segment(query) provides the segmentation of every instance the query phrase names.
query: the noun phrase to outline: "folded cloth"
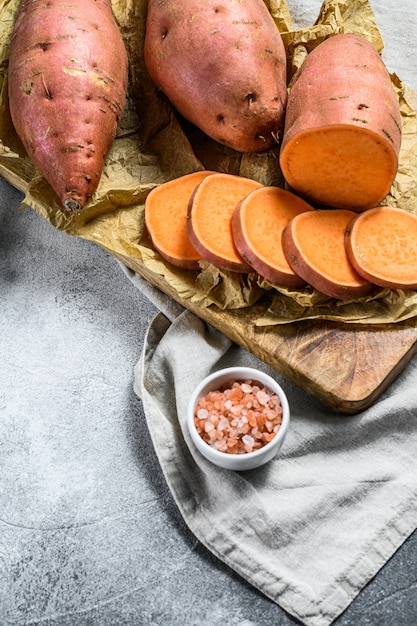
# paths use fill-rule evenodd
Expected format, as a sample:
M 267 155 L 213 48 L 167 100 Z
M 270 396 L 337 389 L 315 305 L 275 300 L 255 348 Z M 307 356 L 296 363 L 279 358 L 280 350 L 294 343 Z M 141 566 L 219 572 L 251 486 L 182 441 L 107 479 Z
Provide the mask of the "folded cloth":
M 167 482 L 185 521 L 197 538 L 215 555 L 277 604 L 308 626 L 326 626 L 335 620 L 417 526 L 417 473 L 417 361 L 412 361 L 399 377 L 371 408 L 355 416 L 338 415 L 329 410 L 188 311 L 178 309 L 171 319 L 159 312 L 149 327 L 141 358 L 135 369 L 135 391 L 142 400 L 151 437 Z M 210 464 L 193 447 L 185 424 L 187 403 L 195 385 L 206 375 L 216 369 L 233 365 L 255 366 L 273 375 L 287 391 L 291 409 L 290 430 L 278 456 L 262 468 L 240 473 L 220 469 Z
M 128 279 L 132 282 L 134 286 L 142 292 L 148 299 L 153 304 L 170 320 L 173 321 L 184 309 L 184 307 L 176 302 L 169 296 L 150 283 L 125 265 L 124 263 L 117 261 L 117 262 Z

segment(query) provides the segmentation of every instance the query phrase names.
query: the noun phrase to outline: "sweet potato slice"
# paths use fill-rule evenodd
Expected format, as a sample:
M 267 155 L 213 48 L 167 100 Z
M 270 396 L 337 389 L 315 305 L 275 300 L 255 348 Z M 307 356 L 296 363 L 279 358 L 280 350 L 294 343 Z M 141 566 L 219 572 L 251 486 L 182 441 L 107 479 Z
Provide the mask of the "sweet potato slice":
M 189 200 L 195 188 L 203 179 L 213 173 L 209 171 L 198 171 L 167 182 L 155 188 L 148 194 L 145 204 L 145 223 L 155 249 L 167 262 L 184 269 L 195 270 L 199 269 L 199 261 L 201 257 L 189 240 L 187 232 L 187 213 Z
M 254 191 L 238 204 L 232 215 L 232 229 L 235 245 L 244 260 L 256 271 L 270 282 L 286 287 L 302 287 L 306 283 L 290 266 L 283 252 L 281 239 L 283 230 L 290 220 L 301 212 L 315 210 L 310 205 L 294 194 L 281 188 L 267 186 Z
M 303 212 L 292 219 L 283 231 L 282 242 L 285 255 L 291 267 L 308 283 L 319 291 L 331 297 L 344 300 L 365 296 L 374 287 L 371 283 L 356 272 L 349 260 L 345 247 L 345 232 L 348 225 L 356 215 L 354 212 L 341 209 L 328 209 Z
M 263 186 L 258 182 L 248 178 L 222 173 L 216 173 L 204 179 L 196 188 L 189 202 L 187 224 L 187 231 L 191 243 L 204 259 L 221 269 L 249 274 L 253 270 L 244 260 L 238 252 L 233 239 L 231 220 L 233 212 L 238 203 L 252 191 Z
M 283 140 L 280 155 L 280 163 L 283 174 L 290 187 L 307 200 L 315 204 L 358 211 L 373 207 L 379 204 L 389 192 L 398 168 L 398 158 L 401 141 L 401 120 L 399 103 L 387 70 L 376 50 L 365 38 L 352 34 L 338 34 L 330 37 L 320 44 L 310 53 L 293 78 L 288 99 Z
M 404 289 L 417 289 L 417 216 L 403 209 L 385 206 L 370 209 L 356 216 L 349 225 L 347 229 L 345 242 L 348 256 L 355 270 L 365 278 L 377 285 L 384 287 Z

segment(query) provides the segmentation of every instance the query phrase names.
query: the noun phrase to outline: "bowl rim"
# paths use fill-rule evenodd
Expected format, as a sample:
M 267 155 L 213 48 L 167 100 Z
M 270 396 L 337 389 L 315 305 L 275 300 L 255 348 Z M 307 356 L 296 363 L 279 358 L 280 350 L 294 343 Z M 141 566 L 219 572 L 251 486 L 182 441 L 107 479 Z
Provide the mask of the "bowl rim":
M 281 385 L 270 375 L 258 369 L 246 366 L 232 366 L 217 370 L 208 375 L 200 381 L 194 389 L 189 401 L 187 411 L 187 421 L 189 430 L 191 437 L 197 448 L 206 450 L 209 455 L 212 462 L 216 462 L 216 459 L 223 463 L 227 459 L 230 464 L 237 464 L 264 456 L 273 448 L 280 444 L 285 436 L 288 429 L 290 418 L 290 409 L 287 396 Z M 194 408 L 197 401 L 203 394 L 204 390 L 209 391 L 217 388 L 215 383 L 219 378 L 227 380 L 227 379 L 240 381 L 250 379 L 261 383 L 280 398 L 282 409 L 282 422 L 280 428 L 272 440 L 257 450 L 241 454 L 231 454 L 218 450 L 207 443 L 198 432 L 194 422 Z

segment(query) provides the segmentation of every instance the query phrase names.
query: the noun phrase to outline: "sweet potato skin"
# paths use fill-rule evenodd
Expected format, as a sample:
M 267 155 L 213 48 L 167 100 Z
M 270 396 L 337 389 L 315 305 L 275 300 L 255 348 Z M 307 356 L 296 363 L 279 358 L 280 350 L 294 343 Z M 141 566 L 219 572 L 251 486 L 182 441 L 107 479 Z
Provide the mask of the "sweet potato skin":
M 352 34 L 337 34 L 328 38 L 313 50 L 296 73 L 291 83 L 288 97 L 284 135 L 280 155 L 280 162 L 283 173 L 290 187 L 309 201 L 317 204 L 360 211 L 378 205 L 388 193 L 397 171 L 401 137 L 401 119 L 398 99 L 393 87 L 387 70 L 375 48 L 363 37 Z M 302 144 L 315 135 L 317 139 L 315 154 L 306 155 L 306 163 L 302 159 Z M 341 147 L 343 137 L 352 150 L 352 155 Z M 332 142 L 332 133 L 338 138 Z
M 8 81 L 9 106 L 14 126 L 30 158 L 57 194 L 66 209 L 78 213 L 97 188 L 107 154 L 115 137 L 125 104 L 127 84 L 128 60 L 121 34 L 113 17 L 110 0 L 85 0 L 81 3 L 74 0 L 22 0 L 16 18 L 10 46 Z
M 149 0 L 144 50 L 147 69 L 156 86 L 167 96 L 178 111 L 215 141 L 241 152 L 254 152 L 266 150 L 275 144 L 277 136 L 282 132 L 287 94 L 286 79 L 286 55 L 281 36 L 263 0 L 203 0 Z

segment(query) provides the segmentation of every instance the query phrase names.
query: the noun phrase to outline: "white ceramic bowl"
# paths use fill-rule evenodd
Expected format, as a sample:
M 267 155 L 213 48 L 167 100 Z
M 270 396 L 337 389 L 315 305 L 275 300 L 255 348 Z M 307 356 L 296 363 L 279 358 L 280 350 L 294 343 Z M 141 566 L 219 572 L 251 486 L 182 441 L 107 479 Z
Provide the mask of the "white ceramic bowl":
M 290 418 L 290 411 L 287 397 L 281 386 L 270 376 L 259 370 L 246 367 L 230 367 L 213 373 L 201 381 L 195 389 L 188 404 L 187 425 L 192 441 L 199 451 L 209 460 L 216 465 L 229 470 L 241 471 L 253 469 L 267 463 L 276 455 L 282 444 L 288 430 Z M 210 391 L 218 389 L 231 380 L 242 381 L 249 379 L 258 381 L 280 398 L 282 409 L 282 423 L 275 437 L 261 448 L 254 451 L 242 454 L 233 454 L 219 451 L 205 442 L 198 432 L 194 422 L 194 414 L 196 405 L 201 397 L 205 396 Z

